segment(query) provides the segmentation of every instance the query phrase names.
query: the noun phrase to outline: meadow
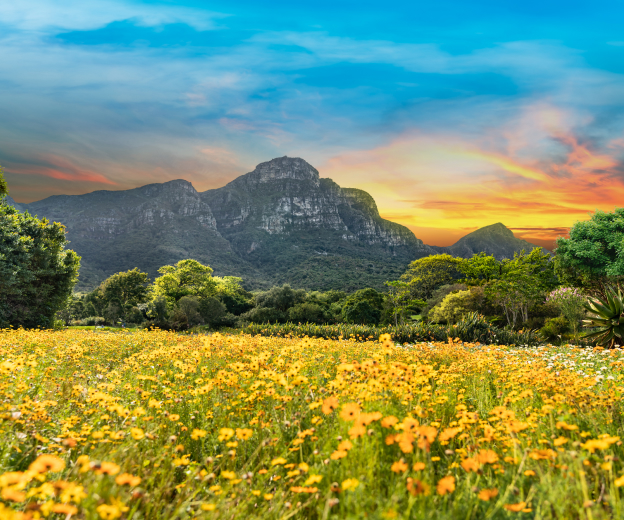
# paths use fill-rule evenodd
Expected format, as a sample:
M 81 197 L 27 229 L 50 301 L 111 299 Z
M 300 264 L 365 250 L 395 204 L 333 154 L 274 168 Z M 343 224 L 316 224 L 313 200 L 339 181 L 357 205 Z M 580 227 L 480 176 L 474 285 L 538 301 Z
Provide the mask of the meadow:
M 70 519 L 297 518 L 472 519 L 519 518 L 623 518 L 624 471 L 622 437 L 623 350 L 547 346 L 523 348 L 448 341 L 398 345 L 387 335 L 376 341 L 339 340 L 218 334 L 185 336 L 161 331 L 118 332 L 26 330 L 0 331 L 0 453 L 0 519 Z

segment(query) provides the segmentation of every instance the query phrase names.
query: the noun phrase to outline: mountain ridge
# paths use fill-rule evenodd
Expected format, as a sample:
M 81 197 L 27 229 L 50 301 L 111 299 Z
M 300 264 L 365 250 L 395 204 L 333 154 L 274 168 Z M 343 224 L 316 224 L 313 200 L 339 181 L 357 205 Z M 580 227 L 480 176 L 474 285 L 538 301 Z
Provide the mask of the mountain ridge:
M 27 204 L 16 203 L 12 198 L 5 200 L 19 209 L 64 223 L 70 244 L 83 258 L 79 288 L 91 288 L 112 273 L 137 267 L 156 277 L 159 267 L 187 258 L 194 258 L 214 268 L 215 274 L 242 276 L 250 288 L 263 288 L 270 284 L 290 283 L 294 286 L 321 289 L 337 288 L 353 290 L 368 286 L 383 287 L 384 281 L 398 278 L 410 261 L 446 250 L 455 252 L 456 257 L 469 253 L 478 241 L 470 240 L 445 248 L 426 245 L 404 226 L 381 218 L 374 199 L 368 192 L 354 188 L 343 188 L 329 178 L 321 178 L 318 170 L 300 158 L 279 157 L 259 164 L 253 171 L 238 177 L 220 188 L 198 192 L 189 181 L 178 179 L 120 191 L 101 190 L 81 195 L 56 195 Z M 509 254 L 519 239 L 499 231 L 480 240 L 499 254 Z M 506 238 L 506 246 L 490 244 L 492 237 Z

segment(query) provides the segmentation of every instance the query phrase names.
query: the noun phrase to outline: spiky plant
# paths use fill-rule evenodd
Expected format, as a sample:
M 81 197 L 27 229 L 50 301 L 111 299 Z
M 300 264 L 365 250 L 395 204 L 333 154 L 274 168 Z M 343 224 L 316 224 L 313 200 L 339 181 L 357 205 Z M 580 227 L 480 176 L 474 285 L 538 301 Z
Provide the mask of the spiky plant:
M 598 297 L 590 299 L 584 307 L 590 313 L 589 319 L 583 320 L 584 326 L 597 329 L 584 334 L 583 338 L 595 341 L 600 346 L 612 347 L 616 344 L 622 344 L 624 336 L 624 296 L 620 289 L 608 288 L 604 297 Z

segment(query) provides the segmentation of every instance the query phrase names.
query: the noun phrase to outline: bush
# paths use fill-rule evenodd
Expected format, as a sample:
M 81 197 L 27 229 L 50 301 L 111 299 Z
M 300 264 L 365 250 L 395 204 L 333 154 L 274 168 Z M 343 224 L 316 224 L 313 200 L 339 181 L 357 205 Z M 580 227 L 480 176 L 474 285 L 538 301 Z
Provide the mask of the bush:
M 472 294 L 470 290 L 466 290 L 448 294 L 442 301 L 442 302 L 433 308 L 429 314 L 430 321 L 435 322 L 440 322 L 452 324 L 458 321 L 466 314 L 470 311 L 470 303 L 472 298 Z
M 105 324 L 105 320 L 103 317 L 91 316 L 92 317 L 83 318 L 85 319 L 81 320 L 80 324 L 84 326 L 102 326 Z
M 270 307 L 256 307 L 240 316 L 242 320 L 254 323 L 282 323 L 286 321 L 286 314 L 278 309 Z
M 127 321 L 130 323 L 135 324 L 139 324 L 143 322 L 144 318 L 142 313 L 137 306 L 131 308 L 129 312 L 127 314 Z
M 322 323 L 326 321 L 323 309 L 320 305 L 313 303 L 300 303 L 289 309 L 288 314 L 289 320 L 293 322 L 308 323 Z
M 222 320 L 228 313 L 226 305 L 225 305 L 215 297 L 209 297 L 201 300 L 199 304 L 199 312 L 204 322 L 205 323 L 212 326 L 217 326 L 221 324 Z
M 569 324 L 565 317 L 559 315 L 559 317 L 547 319 L 545 322 L 544 326 L 540 329 L 540 333 L 545 341 L 550 341 L 554 339 L 558 336 L 562 335 L 569 330 Z

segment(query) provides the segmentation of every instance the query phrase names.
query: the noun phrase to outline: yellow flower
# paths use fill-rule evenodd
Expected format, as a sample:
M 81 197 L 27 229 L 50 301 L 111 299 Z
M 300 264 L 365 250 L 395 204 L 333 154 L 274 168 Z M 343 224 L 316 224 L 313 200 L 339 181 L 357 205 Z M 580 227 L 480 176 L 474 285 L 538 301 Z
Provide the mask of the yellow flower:
M 273 497 L 274 495 L 270 493 L 268 493 L 264 495 L 264 499 L 267 501 L 270 501 Z
M 206 436 L 207 432 L 205 430 L 194 428 L 191 434 L 191 438 L 194 440 L 197 440 Z
M 65 467 L 65 462 L 61 459 L 53 455 L 41 455 L 30 464 L 29 470 L 36 473 L 57 472 L 62 471 Z
M 271 465 L 273 466 L 286 464 L 287 460 L 281 457 L 277 457 L 279 458 L 276 458 L 271 461 Z
M 201 505 L 201 509 L 204 511 L 213 511 L 216 509 L 216 505 L 211 503 L 207 503 L 209 504 L 203 504 Z
M 344 480 L 341 485 L 341 487 L 343 491 L 352 490 L 358 487 L 360 483 L 357 479 L 353 478 L 349 478 L 349 479 Z
M 314 484 L 319 483 L 322 481 L 323 477 L 322 475 L 310 475 L 305 481 L 303 485 L 305 486 L 309 486 Z
M 130 509 L 126 506 L 119 500 L 115 498 L 111 498 L 111 505 L 103 504 L 97 507 L 96 510 L 101 518 L 104 520 L 114 520 L 121 517 L 123 513 Z
M 131 436 L 132 436 L 134 440 L 142 440 L 145 436 L 144 431 L 140 428 L 131 428 Z
M 219 431 L 218 441 L 226 441 L 230 439 L 230 438 L 234 436 L 234 430 L 229 428 L 221 428 Z
M 253 433 L 253 429 L 243 428 L 244 429 L 237 428 L 236 431 L 236 437 L 241 440 L 247 440 L 252 437 Z
M 620 487 L 624 486 L 624 475 L 615 480 L 614 483 L 616 487 Z

